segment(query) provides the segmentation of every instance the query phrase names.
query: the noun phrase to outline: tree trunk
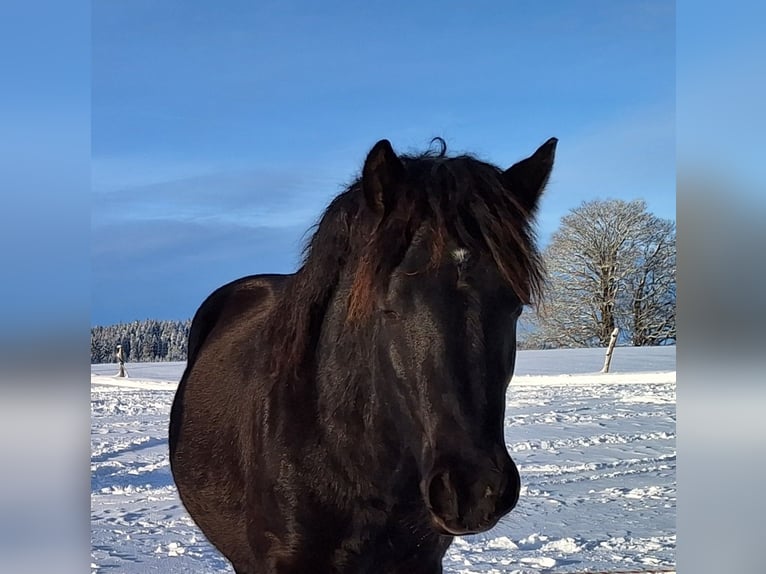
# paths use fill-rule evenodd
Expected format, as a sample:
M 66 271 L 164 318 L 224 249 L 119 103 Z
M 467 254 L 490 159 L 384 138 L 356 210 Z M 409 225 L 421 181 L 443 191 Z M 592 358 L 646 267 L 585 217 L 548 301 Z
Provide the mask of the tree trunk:
M 611 333 L 609 342 L 606 353 L 605 360 L 601 373 L 608 373 L 609 371 L 612 355 L 617 339 L 619 331 L 619 328 L 615 327 Z

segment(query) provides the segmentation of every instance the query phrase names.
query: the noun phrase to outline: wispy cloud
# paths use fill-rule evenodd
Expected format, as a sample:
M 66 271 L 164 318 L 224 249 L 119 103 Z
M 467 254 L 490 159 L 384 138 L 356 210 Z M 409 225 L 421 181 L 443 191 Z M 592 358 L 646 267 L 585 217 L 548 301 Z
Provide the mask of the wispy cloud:
M 92 257 L 93 313 L 100 324 L 134 319 L 136 299 L 141 299 L 147 316 L 172 319 L 191 317 L 206 295 L 223 283 L 242 276 L 263 272 L 288 273 L 296 270 L 305 234 L 301 227 L 262 227 L 163 220 L 104 225 L 94 228 L 92 235 Z
M 199 222 L 225 222 L 251 227 L 283 227 L 311 223 L 332 195 L 338 192 L 337 183 L 320 175 L 303 173 L 296 170 L 262 169 L 216 171 L 198 167 L 172 165 L 148 170 L 135 165 L 132 169 L 121 168 L 128 174 L 110 179 L 101 177 L 94 185 L 92 220 L 95 226 L 132 221 L 153 220 Z

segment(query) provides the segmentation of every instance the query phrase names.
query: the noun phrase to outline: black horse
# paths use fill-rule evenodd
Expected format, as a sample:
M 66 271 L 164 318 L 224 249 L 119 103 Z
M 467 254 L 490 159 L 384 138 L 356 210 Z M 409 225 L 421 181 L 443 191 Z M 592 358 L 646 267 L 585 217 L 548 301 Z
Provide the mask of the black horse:
M 360 177 L 330 203 L 308 244 L 301 269 L 291 275 L 253 275 L 218 288 L 199 308 L 192 323 L 187 365 L 171 411 L 169 444 L 172 470 L 183 504 L 209 540 L 225 555 L 238 573 L 439 573 L 443 556 L 453 537 L 488 530 L 517 504 L 520 476 L 506 449 L 503 426 L 506 390 L 514 369 L 516 321 L 523 307 L 539 297 L 543 275 L 531 225 L 538 201 L 552 168 L 557 139 L 551 138 L 532 155 L 504 171 L 470 156 L 447 157 L 445 145 L 419 155 L 396 155 L 388 141 L 382 139 L 369 152 Z

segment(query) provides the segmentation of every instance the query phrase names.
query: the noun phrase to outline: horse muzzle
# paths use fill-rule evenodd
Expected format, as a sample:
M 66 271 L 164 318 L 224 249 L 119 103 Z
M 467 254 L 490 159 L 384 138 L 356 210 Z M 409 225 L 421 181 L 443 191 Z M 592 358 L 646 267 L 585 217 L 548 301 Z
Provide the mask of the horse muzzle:
M 421 489 L 429 511 L 434 529 L 443 534 L 455 536 L 474 534 L 486 531 L 495 526 L 500 519 L 514 508 L 518 500 L 520 491 L 520 478 L 517 467 L 507 454 L 500 465 L 493 464 L 483 468 L 473 465 L 454 463 L 448 466 L 437 464 L 421 484 Z

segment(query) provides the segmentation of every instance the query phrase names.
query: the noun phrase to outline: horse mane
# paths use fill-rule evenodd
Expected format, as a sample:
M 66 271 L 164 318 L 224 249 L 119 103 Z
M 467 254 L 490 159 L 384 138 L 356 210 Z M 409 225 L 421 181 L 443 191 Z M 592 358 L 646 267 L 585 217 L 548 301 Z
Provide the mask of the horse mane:
M 355 266 L 346 319 L 349 323 L 364 322 L 374 307 L 375 296 L 385 289 L 390 275 L 401 261 L 418 230 L 425 227 L 430 235 L 430 265 L 436 265 L 441 259 L 449 238 L 473 252 L 485 252 L 491 256 L 504 279 L 524 304 L 534 304 L 540 301 L 544 274 L 532 227 L 532 216 L 502 184 L 500 168 L 469 155 L 447 156 L 445 141 L 435 138 L 441 149 L 429 149 L 419 154 L 398 156 L 406 169 L 408 185 L 394 205 L 380 215 L 366 203 L 362 187 L 362 178 L 358 177 L 330 203 L 305 246 L 301 266 L 288 283 L 270 318 L 265 340 L 268 351 L 268 366 L 273 378 L 304 376 L 311 368 L 324 317 L 344 271 L 350 264 Z

